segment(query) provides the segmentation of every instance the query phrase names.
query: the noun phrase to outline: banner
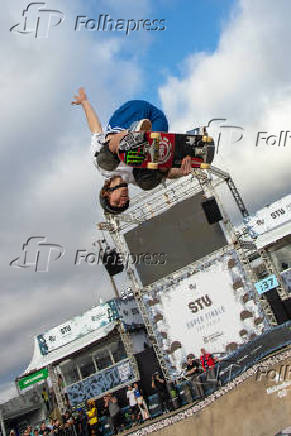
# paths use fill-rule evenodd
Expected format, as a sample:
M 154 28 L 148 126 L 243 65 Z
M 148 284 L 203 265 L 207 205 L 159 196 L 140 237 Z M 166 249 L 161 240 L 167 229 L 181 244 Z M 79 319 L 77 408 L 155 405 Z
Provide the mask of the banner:
M 189 353 L 199 357 L 201 353 L 201 348 L 205 348 L 208 353 L 228 354 L 252 337 L 261 333 L 268 325 L 261 308 L 253 285 L 246 276 L 235 251 L 230 249 L 227 253 L 219 251 L 200 265 L 200 271 L 191 265 L 170 276 L 165 280 L 156 283 L 152 296 L 144 297 L 147 309 L 161 347 L 169 364 L 169 371 L 175 377 L 183 372 L 183 366 Z
M 93 308 L 83 314 L 72 319 L 60 325 L 37 337 L 41 354 L 45 355 L 46 354 L 90 333 L 91 332 L 108 324 L 119 317 L 114 300 L 108 302 Z
M 260 235 L 286 223 L 286 222 L 291 221 L 291 195 L 287 195 L 281 199 L 262 209 L 257 212 L 255 216 L 251 217 L 249 224 L 258 235 Z
M 102 396 L 107 392 L 126 384 L 132 384 L 135 380 L 133 365 L 133 363 L 129 358 L 107 369 L 101 371 L 87 378 L 80 382 L 70 385 L 66 389 L 71 405 L 75 406 L 91 398 L 96 398 Z
M 168 326 L 168 335 L 172 341 L 180 341 L 182 345 L 185 354 L 193 353 L 200 356 L 200 349 L 205 347 L 211 350 L 211 352 L 220 352 L 224 351 L 227 344 L 231 342 L 235 342 L 240 343 L 242 340 L 238 333 L 242 328 L 242 323 L 240 319 L 240 313 L 243 309 L 241 302 L 236 298 L 228 270 L 222 272 L 218 265 L 210 271 L 198 273 L 187 279 L 185 279 L 173 290 L 161 296 L 161 301 L 166 322 Z
M 22 390 L 32 385 L 44 380 L 48 378 L 48 369 L 46 368 L 44 368 L 30 375 L 19 380 L 18 383 L 19 389 Z

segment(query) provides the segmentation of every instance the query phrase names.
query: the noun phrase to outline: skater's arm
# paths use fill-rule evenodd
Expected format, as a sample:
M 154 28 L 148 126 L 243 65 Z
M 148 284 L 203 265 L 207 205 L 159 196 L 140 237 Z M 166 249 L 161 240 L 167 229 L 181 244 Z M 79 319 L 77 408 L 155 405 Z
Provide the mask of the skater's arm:
M 99 119 L 94 109 L 91 105 L 87 98 L 85 91 L 85 89 L 81 87 L 78 91 L 78 95 L 74 95 L 74 99 L 72 102 L 73 105 L 80 105 L 83 107 L 86 117 L 89 128 L 92 134 L 95 134 L 102 133 L 102 127 Z
M 102 133 L 102 127 L 99 119 L 94 109 L 88 100 L 85 100 L 82 104 L 83 109 L 84 109 L 88 125 L 90 130 L 92 134 L 95 134 Z

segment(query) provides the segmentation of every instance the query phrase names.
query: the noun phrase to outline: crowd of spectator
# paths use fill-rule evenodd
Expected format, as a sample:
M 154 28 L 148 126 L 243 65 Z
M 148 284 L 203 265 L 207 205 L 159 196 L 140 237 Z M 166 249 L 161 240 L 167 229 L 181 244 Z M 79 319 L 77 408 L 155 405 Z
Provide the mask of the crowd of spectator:
M 197 399 L 204 399 L 206 395 L 206 387 L 208 392 L 212 392 L 216 389 L 218 384 L 218 380 L 216 368 L 216 364 L 218 363 L 218 359 L 211 354 L 206 352 L 206 351 L 203 347 L 201 350 L 200 360 L 199 358 L 198 360 L 194 354 L 190 354 L 187 356 L 186 371 L 186 375 L 188 379 L 192 395 Z
M 36 427 L 29 426 L 20 433 L 11 429 L 10 436 L 111 436 L 131 427 L 139 424 L 151 418 L 168 412 L 190 401 L 203 399 L 217 388 L 218 382 L 216 371 L 218 360 L 211 354 L 207 353 L 205 349 L 201 349 L 200 358 L 196 358 L 194 354 L 188 354 L 185 366 L 185 378 L 184 382 L 169 385 L 160 373 L 156 372 L 152 375 L 151 396 L 146 397 L 140 385 L 136 383 L 128 386 L 126 394 L 127 407 L 121 407 L 118 397 L 109 393 L 105 394 L 102 401 L 91 399 L 86 402 L 86 408 L 72 409 L 68 403 L 68 409 L 64 415 L 58 419 L 49 418 Z M 48 413 L 50 412 L 48 396 L 44 388 L 42 397 Z M 189 388 L 190 398 L 185 399 L 185 387 Z M 153 398 L 155 398 L 156 403 L 153 407 Z

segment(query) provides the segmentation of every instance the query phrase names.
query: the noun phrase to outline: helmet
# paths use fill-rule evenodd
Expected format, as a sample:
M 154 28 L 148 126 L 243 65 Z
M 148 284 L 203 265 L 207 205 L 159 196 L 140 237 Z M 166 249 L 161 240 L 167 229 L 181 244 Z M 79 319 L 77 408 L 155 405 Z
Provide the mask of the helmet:
M 104 211 L 111 214 L 116 215 L 117 215 L 123 212 L 128 209 L 129 205 L 129 201 L 123 206 L 120 207 L 116 206 L 111 206 L 109 200 L 108 196 L 104 196 L 104 193 L 107 192 L 117 189 L 120 187 L 127 186 L 127 184 L 123 183 L 121 183 L 121 184 L 113 188 L 109 188 L 108 186 L 105 186 L 101 188 L 99 198 L 100 204 Z

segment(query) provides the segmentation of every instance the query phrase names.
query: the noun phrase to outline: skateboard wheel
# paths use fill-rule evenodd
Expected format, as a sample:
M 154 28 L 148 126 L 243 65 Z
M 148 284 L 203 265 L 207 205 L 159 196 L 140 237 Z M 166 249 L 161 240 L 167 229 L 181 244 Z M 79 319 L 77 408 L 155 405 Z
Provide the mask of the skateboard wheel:
M 152 140 L 153 139 L 159 139 L 160 138 L 160 134 L 157 132 L 153 132 L 150 134 Z
M 201 169 L 209 169 L 210 168 L 210 164 L 208 163 L 201 163 L 200 166 Z
M 150 169 L 158 169 L 158 163 L 155 163 L 151 162 L 147 164 L 147 168 Z
M 202 137 L 202 141 L 205 143 L 211 143 L 213 142 L 213 138 L 207 135 L 205 135 Z

